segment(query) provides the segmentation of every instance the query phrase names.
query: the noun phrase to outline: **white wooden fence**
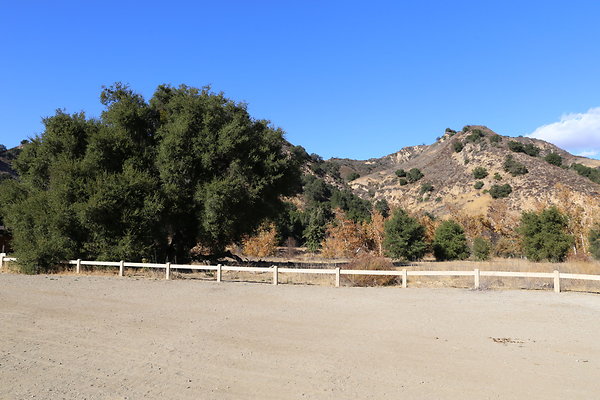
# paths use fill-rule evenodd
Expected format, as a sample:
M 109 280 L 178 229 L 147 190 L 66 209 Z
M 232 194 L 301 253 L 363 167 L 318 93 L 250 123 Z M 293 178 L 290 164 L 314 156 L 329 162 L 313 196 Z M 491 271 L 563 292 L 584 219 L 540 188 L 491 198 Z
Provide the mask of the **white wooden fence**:
M 473 276 L 473 288 L 480 289 L 480 277 L 507 277 L 553 279 L 554 292 L 560 293 L 561 289 L 561 279 L 566 279 L 592 281 L 600 281 L 600 275 L 563 273 L 556 270 L 551 273 L 537 272 L 482 271 L 478 269 L 463 271 L 435 271 L 399 270 L 355 270 L 343 269 L 339 267 L 327 269 L 323 268 L 288 268 L 275 266 L 269 267 L 250 267 L 218 265 L 195 265 L 166 263 L 166 264 L 129 262 L 121 261 L 116 262 L 104 261 L 85 261 L 80 259 L 67 261 L 71 265 L 75 265 L 75 273 L 80 274 L 82 266 L 98 266 L 119 267 L 119 276 L 124 276 L 124 268 L 152 268 L 165 270 L 165 279 L 169 280 L 171 276 L 171 270 L 184 269 L 189 270 L 216 271 L 216 282 L 222 282 L 222 271 L 232 271 L 266 273 L 272 273 L 272 284 L 277 285 L 279 281 L 279 274 L 293 273 L 298 274 L 324 274 L 335 275 L 335 286 L 340 287 L 340 279 L 342 275 L 393 276 L 401 277 L 402 287 L 406 288 L 408 284 L 408 277 L 425 276 L 445 276 L 450 277 Z M 6 257 L 4 253 L 0 253 L 0 269 L 2 269 L 4 261 L 16 261 L 16 258 Z

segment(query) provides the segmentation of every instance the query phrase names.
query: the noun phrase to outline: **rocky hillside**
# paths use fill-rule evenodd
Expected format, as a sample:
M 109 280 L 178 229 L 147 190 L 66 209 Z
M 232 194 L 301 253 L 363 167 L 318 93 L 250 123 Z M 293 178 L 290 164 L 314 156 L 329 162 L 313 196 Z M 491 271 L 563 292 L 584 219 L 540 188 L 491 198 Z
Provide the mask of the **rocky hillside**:
M 361 175 L 349 183 L 355 193 L 362 197 L 373 200 L 384 199 L 391 205 L 401 206 L 412 212 L 427 212 L 440 217 L 459 212 L 470 215 L 486 215 L 500 209 L 509 214 L 517 214 L 523 210 L 568 202 L 573 207 L 580 206 L 586 218 L 600 217 L 600 185 L 569 168 L 573 163 L 580 164 L 596 169 L 600 167 L 600 161 L 573 155 L 545 141 L 522 137 L 514 138 L 499 135 L 484 126 L 469 126 L 459 132 L 449 130 L 432 145 L 412 146 L 381 158 L 362 161 L 339 159 L 329 160 L 338 164 L 342 176 L 348 176 L 354 173 Z M 509 185 L 512 192 L 506 197 L 493 198 L 489 191 L 495 186 Z M 401 176 L 412 169 L 417 169 L 424 175 L 418 181 L 412 182 Z M 554 162 L 562 165 L 551 164 L 545 157 L 555 152 Z M 506 167 L 507 158 L 512 159 L 510 173 Z M 478 167 L 480 178 L 475 178 L 474 171 Z

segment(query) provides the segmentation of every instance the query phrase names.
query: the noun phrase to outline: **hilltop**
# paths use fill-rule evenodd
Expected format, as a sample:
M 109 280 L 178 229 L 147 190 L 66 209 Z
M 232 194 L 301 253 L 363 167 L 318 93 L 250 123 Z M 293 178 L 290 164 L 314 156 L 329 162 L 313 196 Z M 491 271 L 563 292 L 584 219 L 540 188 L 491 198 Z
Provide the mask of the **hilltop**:
M 354 193 L 361 197 L 372 201 L 385 200 L 392 206 L 400 206 L 413 213 L 425 213 L 442 218 L 452 215 L 483 216 L 493 219 L 514 219 L 522 210 L 533 209 L 554 205 L 567 209 L 571 214 L 577 211 L 581 223 L 588 224 L 600 208 L 600 184 L 582 176 L 570 166 L 579 164 L 597 172 L 600 167 L 600 161 L 574 155 L 545 141 L 524 137 L 511 137 L 499 135 L 485 126 L 468 126 L 457 132 L 449 129 L 432 144 L 407 147 L 384 157 L 366 160 L 355 160 L 334 158 L 327 161 L 339 165 L 340 175 L 359 177 L 348 182 Z M 489 191 L 494 186 L 510 185 L 512 192 L 505 198 L 493 198 Z M 527 172 L 523 174 L 510 174 L 505 167 L 507 158 L 512 158 L 513 164 L 524 166 Z M 411 183 L 399 175 L 417 168 L 423 176 L 416 182 Z M 487 175 L 478 179 L 473 176 L 476 167 L 483 176 L 482 167 Z M 555 166 L 545 159 L 550 154 L 554 155 Z M 482 186 L 477 190 L 474 185 L 479 181 Z

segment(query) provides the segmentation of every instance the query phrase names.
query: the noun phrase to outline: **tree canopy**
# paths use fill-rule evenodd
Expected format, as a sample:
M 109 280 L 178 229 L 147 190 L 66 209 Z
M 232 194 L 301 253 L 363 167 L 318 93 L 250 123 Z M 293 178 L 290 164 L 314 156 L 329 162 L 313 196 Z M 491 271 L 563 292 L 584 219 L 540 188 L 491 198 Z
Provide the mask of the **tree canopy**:
M 425 240 L 425 228 L 403 210 L 401 209 L 396 209 L 390 219 L 385 222 L 385 236 L 383 244 L 387 255 L 394 258 L 412 260 L 421 259 L 425 254 L 427 247 Z
M 452 220 L 447 220 L 442 222 L 435 232 L 433 244 L 433 250 L 436 260 L 440 261 L 462 259 L 469 257 L 469 251 L 464 230 L 458 223 Z
M 560 262 L 564 260 L 570 248 L 574 244 L 573 237 L 566 232 L 568 225 L 568 218 L 555 207 L 551 207 L 538 212 L 523 212 L 518 230 L 521 235 L 523 250 L 528 259 L 535 261 L 548 260 L 554 262 Z
M 44 119 L 45 131 L 25 146 L 15 163 L 20 179 L 3 182 L 1 215 L 13 234 L 15 251 L 21 263 L 43 267 L 65 258 L 187 260 L 191 248 L 199 244 L 208 252 L 215 253 L 254 230 L 264 219 L 274 216 L 281 207 L 281 196 L 292 195 L 300 189 L 299 159 L 286 149 L 282 131 L 271 127 L 267 121 L 252 119 L 245 104 L 235 102 L 206 88 L 159 86 L 149 102 L 126 86 L 118 83 L 103 90 L 100 97 L 105 109 L 97 120 L 88 118 L 82 113 L 69 114 L 60 110 L 53 116 Z

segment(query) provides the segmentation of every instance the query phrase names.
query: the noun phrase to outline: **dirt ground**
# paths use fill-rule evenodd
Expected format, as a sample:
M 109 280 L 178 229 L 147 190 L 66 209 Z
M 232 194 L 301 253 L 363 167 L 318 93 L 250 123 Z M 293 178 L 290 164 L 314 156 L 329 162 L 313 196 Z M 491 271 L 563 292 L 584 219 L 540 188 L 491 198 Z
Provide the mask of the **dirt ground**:
M 32 276 L 0 274 L 0 399 L 434 399 L 596 399 L 600 390 L 600 295 L 543 291 L 478 291 L 442 288 L 365 288 L 282 285 L 184 280 L 169 281 L 127 277 L 50 275 Z

